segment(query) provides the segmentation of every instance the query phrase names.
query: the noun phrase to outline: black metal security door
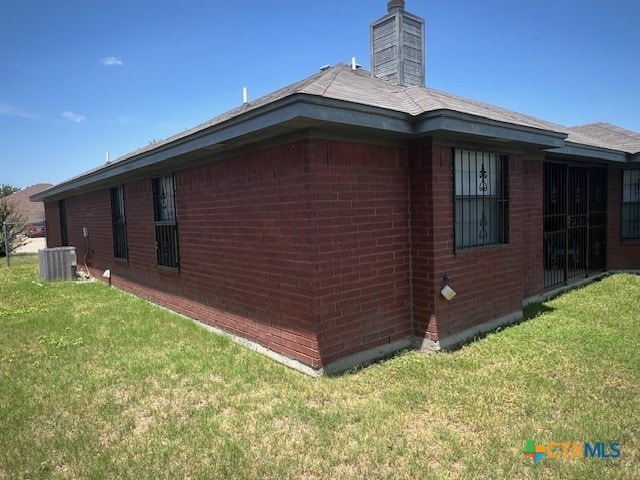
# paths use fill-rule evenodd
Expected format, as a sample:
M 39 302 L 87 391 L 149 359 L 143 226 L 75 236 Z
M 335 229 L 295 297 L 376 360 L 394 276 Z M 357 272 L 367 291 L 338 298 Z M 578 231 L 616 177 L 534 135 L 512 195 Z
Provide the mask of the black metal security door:
M 588 232 L 588 245 L 587 270 L 591 272 L 606 270 L 607 230 L 607 169 L 600 167 L 591 167 L 589 171 L 589 209 Z
M 544 280 L 546 288 L 566 284 L 569 279 L 579 276 L 588 276 L 591 272 L 603 270 L 606 266 L 606 226 L 607 222 L 606 209 L 606 168 L 598 167 L 580 167 L 548 162 L 544 167 Z
M 587 269 L 585 253 L 587 252 L 588 240 L 588 168 L 568 166 L 567 173 L 568 215 L 566 219 L 567 225 L 567 246 L 566 255 L 567 278 L 572 278 L 581 275 L 586 275 Z

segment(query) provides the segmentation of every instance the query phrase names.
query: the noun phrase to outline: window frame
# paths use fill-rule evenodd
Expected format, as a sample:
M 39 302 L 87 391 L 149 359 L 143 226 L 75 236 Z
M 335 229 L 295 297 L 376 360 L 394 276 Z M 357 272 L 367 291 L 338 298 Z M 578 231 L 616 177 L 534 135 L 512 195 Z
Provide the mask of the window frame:
M 60 228 L 61 246 L 69 246 L 68 232 L 68 228 L 66 210 L 66 199 L 62 199 L 58 201 L 58 204 Z
M 457 253 L 509 244 L 509 236 L 510 158 L 508 154 L 477 149 L 456 147 L 452 149 L 453 196 L 453 223 L 454 251 Z M 468 220 L 465 221 L 465 211 L 468 211 Z M 484 166 L 488 160 L 489 170 Z M 492 169 L 491 163 L 495 163 Z
M 110 188 L 111 212 L 111 221 L 113 241 L 113 254 L 115 259 L 128 260 L 128 247 L 127 230 L 126 213 L 124 193 L 124 187 L 122 185 Z
M 151 179 L 154 220 L 155 241 L 156 253 L 156 260 L 158 268 L 179 271 L 178 227 L 175 196 L 175 185 L 174 176 L 172 173 Z
M 626 241 L 633 241 L 640 240 L 640 169 L 624 169 L 622 174 L 621 197 L 621 207 L 620 232 L 621 240 Z M 629 199 L 625 201 L 626 189 L 628 188 Z M 627 176 L 635 176 L 635 181 L 631 178 L 627 181 Z M 627 210 L 629 210 L 629 218 L 633 216 L 634 218 L 627 220 Z M 629 223 L 629 229 L 624 228 L 627 222 Z M 629 234 L 625 235 L 628 230 Z

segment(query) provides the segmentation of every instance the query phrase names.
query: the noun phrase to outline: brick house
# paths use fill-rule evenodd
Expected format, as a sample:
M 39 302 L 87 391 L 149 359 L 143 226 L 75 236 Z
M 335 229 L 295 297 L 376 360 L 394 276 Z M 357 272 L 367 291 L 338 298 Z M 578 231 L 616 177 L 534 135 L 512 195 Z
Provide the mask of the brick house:
M 559 288 L 614 270 L 640 270 L 640 134 L 601 123 L 572 128 L 424 87 L 424 21 L 404 11 L 404 1 L 389 1 L 388 14 L 371 25 L 373 74 L 351 65 L 339 64 L 161 142 L 132 153 L 32 197 L 45 202 L 48 246 L 73 245 L 97 278 L 108 268 L 114 285 L 231 334 L 298 369 L 314 374 L 342 370 L 406 347 L 445 348 L 485 331 L 521 318 L 523 305 Z M 440 292 L 446 284 L 457 293 L 448 301 Z

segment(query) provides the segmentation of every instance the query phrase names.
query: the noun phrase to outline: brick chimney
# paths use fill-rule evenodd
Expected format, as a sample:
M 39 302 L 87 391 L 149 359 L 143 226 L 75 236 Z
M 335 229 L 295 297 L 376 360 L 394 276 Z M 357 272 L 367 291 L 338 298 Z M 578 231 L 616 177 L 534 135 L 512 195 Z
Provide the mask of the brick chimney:
M 388 80 L 402 86 L 425 86 L 425 23 L 423 19 L 405 11 L 405 0 L 392 0 L 387 3 L 388 14 L 370 24 L 371 68 L 374 76 Z

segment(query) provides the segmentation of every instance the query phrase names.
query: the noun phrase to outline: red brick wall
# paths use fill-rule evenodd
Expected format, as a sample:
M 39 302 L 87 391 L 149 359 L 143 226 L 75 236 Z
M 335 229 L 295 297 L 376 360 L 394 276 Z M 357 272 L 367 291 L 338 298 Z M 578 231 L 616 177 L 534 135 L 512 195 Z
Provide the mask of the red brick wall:
M 109 189 L 66 199 L 69 242 L 77 248 L 80 262 L 86 250 L 81 227 L 88 226 L 91 251 L 87 262 L 99 279 L 104 269 L 111 268 L 113 284 L 180 312 L 249 339 L 316 368 L 341 357 L 410 336 L 408 205 L 406 154 L 403 149 L 323 140 L 305 140 L 175 172 L 175 179 L 180 258 L 179 273 L 156 268 L 151 182 L 146 180 L 126 184 L 124 190 L 128 245 L 128 260 L 113 259 Z
M 48 202 L 44 204 L 45 209 L 46 227 L 46 238 L 47 246 L 50 248 L 61 246 L 61 234 L 59 218 L 59 211 L 58 202 L 54 201 L 52 202 Z
M 69 245 L 75 246 L 78 263 L 78 268 L 83 268 L 86 262 L 87 268 L 101 268 L 109 264 L 113 256 L 113 245 L 111 225 L 110 198 L 108 190 L 100 190 L 65 199 L 65 206 L 67 222 L 67 230 Z M 89 235 L 87 239 L 83 236 L 83 227 L 87 227 Z
M 180 272 L 173 272 L 156 267 L 155 235 L 150 179 L 125 185 L 125 210 L 127 221 L 129 255 L 128 262 L 110 259 L 114 284 L 205 322 L 242 336 L 314 367 L 321 366 L 316 339 L 317 319 L 311 305 L 310 230 L 310 177 L 304 164 L 304 142 L 296 142 L 197 167 L 174 172 L 179 242 Z
M 84 261 L 91 268 L 96 258 L 101 265 L 113 257 L 113 250 L 111 226 L 109 189 L 84 194 L 66 198 L 65 203 L 68 242 L 70 246 L 75 246 L 79 267 L 83 267 Z M 58 201 L 45 203 L 45 210 L 47 221 L 47 247 L 54 247 L 61 246 L 61 232 L 59 206 Z M 87 247 L 87 241 L 83 235 L 83 227 L 87 227 L 89 231 L 88 244 L 90 248 Z
M 258 343 L 316 368 L 349 355 L 413 335 L 437 340 L 521 309 L 524 298 L 543 292 L 542 251 L 542 163 L 510 155 L 509 244 L 457 252 L 454 247 L 452 148 L 447 146 L 395 147 L 315 139 L 306 139 L 175 172 L 180 272 L 157 268 L 150 179 L 124 184 L 128 240 L 128 260 L 113 259 L 109 189 L 66 198 L 69 243 L 77 247 L 80 265 L 85 258 L 96 277 L 110 267 L 114 285 Z M 619 244 L 620 169 L 609 169 L 609 268 L 640 268 L 640 243 Z M 46 203 L 49 247 L 60 244 L 58 202 Z M 458 296 L 448 302 L 439 295 L 445 273 Z M 82 234 L 83 226 L 89 227 L 90 251 Z
M 311 239 L 316 247 L 316 253 L 312 256 L 314 288 L 313 297 L 321 323 L 318 337 L 323 359 L 327 363 L 351 354 L 408 337 L 412 335 L 409 281 L 409 222 L 408 161 L 406 149 L 323 140 L 310 140 L 308 146 L 308 160 L 313 178 L 314 200 L 310 205 L 313 216 Z
M 424 147 L 424 151 L 412 152 L 412 194 L 415 201 L 412 210 L 414 312 L 417 336 L 435 341 L 493 319 L 521 310 L 524 297 L 542 291 L 542 219 L 531 222 L 530 215 L 536 212 L 541 217 L 542 190 L 538 190 L 540 199 L 535 199 L 523 188 L 542 184 L 542 167 L 515 155 L 510 156 L 509 244 L 456 252 L 454 242 L 453 169 L 453 148 L 445 146 Z M 445 274 L 449 279 L 449 284 L 458 294 L 449 302 L 439 295 Z
M 446 239 L 447 233 L 442 234 L 442 223 L 436 223 L 436 217 L 441 221 L 446 221 L 447 211 L 435 206 L 444 203 L 442 197 L 447 195 L 450 190 L 446 184 L 451 182 L 450 174 L 445 174 L 445 178 L 434 177 L 434 173 L 443 169 L 441 164 L 434 165 L 433 158 L 433 148 L 429 146 L 412 148 L 409 153 L 410 165 L 411 216 L 410 222 L 411 228 L 411 249 L 412 253 L 411 276 L 412 285 L 414 333 L 419 338 L 425 337 L 427 330 L 437 336 L 437 329 L 435 318 L 437 289 L 441 286 L 441 279 L 437 281 L 434 270 L 435 258 L 435 243 Z
M 543 171 L 544 162 L 539 161 L 523 160 L 522 167 L 522 192 L 511 192 L 521 197 L 521 212 L 512 212 L 512 214 L 521 214 L 520 233 L 522 240 L 522 250 L 519 254 L 523 262 L 522 275 L 523 297 L 527 298 L 539 294 L 544 290 L 543 251 L 543 182 L 544 178 Z
M 640 269 L 640 240 L 621 240 L 622 179 L 622 168 L 610 167 L 608 171 L 608 248 L 607 269 Z
M 320 358 L 316 340 L 317 318 L 312 302 L 311 256 L 315 250 L 310 238 L 313 233 L 312 212 L 308 204 L 315 198 L 311 186 L 313 180 L 304 161 L 305 142 L 295 142 L 176 173 L 176 185 L 180 239 L 181 275 L 192 297 L 224 311 L 253 320 L 254 324 L 241 326 L 236 332 L 313 366 L 320 366 Z

